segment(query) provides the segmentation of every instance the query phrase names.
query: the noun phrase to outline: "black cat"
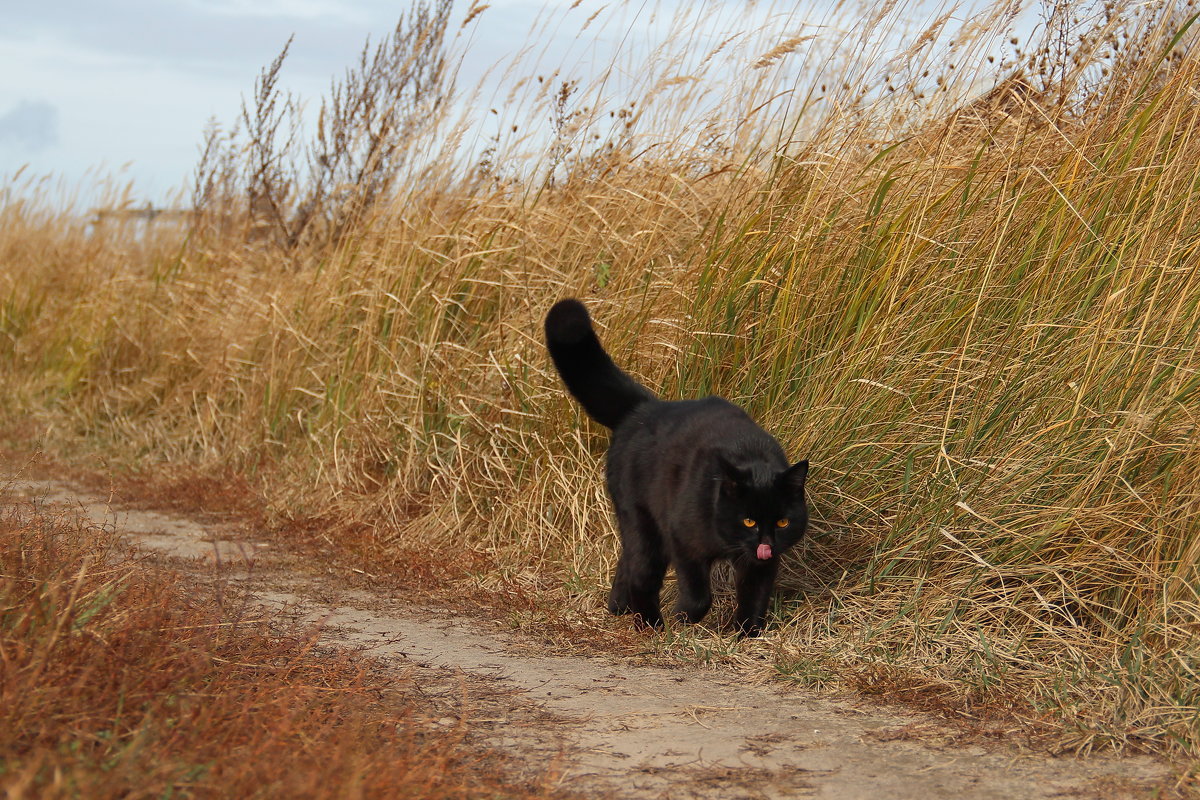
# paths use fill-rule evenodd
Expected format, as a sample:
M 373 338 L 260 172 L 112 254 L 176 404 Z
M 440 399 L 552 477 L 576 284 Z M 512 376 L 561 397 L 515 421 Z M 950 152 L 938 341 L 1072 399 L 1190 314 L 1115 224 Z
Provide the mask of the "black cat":
M 778 568 L 779 557 L 803 535 L 807 525 L 805 490 L 808 461 L 790 465 L 780 444 L 741 409 L 720 397 L 670 402 L 661 400 L 615 365 L 598 340 L 584 305 L 572 298 L 555 304 L 545 321 L 548 350 L 568 390 L 592 418 L 613 430 L 606 466 L 607 485 L 616 513 L 623 546 L 609 598 L 609 610 L 615 614 L 635 613 L 647 625 L 661 627 L 659 595 L 668 563 L 674 566 L 678 580 L 677 618 L 699 622 L 711 607 L 710 571 L 716 559 L 728 559 L 734 566 L 737 585 L 736 625 L 744 637 L 759 634 Z

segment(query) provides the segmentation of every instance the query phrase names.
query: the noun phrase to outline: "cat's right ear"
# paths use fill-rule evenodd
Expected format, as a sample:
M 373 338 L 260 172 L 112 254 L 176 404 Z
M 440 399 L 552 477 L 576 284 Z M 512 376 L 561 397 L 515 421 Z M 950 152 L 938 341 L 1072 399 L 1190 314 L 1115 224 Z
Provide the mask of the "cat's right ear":
M 808 472 L 809 463 L 806 459 L 798 462 L 790 467 L 780 475 L 780 483 L 792 493 L 797 495 L 803 493 Z

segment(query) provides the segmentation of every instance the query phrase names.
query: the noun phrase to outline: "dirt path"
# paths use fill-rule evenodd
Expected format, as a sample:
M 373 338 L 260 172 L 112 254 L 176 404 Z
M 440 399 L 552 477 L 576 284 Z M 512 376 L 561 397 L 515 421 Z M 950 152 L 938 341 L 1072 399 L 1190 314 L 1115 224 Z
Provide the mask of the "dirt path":
M 112 508 L 105 499 L 54 481 L 18 481 L 14 495 L 69 506 L 92 522 L 112 525 L 144 547 L 208 577 L 218 563 L 223 577 L 246 585 L 265 606 L 284 606 L 301 620 L 321 620 L 328 642 L 371 647 L 371 654 L 415 664 L 431 694 L 460 692 L 464 681 L 490 689 L 471 721 L 489 744 L 515 754 L 523 763 L 561 771 L 564 785 L 589 797 L 608 793 L 621 798 L 878 798 L 925 800 L 960 798 L 1109 798 L 1147 796 L 1169 776 L 1168 766 L 1149 758 L 1054 758 L 991 742 L 961 743 L 953 729 L 927 715 L 748 683 L 730 670 L 652 668 L 604 658 L 546 656 L 477 620 L 404 603 L 401 599 L 340 590 L 288 566 L 271 545 L 232 539 L 222 526 L 163 512 Z

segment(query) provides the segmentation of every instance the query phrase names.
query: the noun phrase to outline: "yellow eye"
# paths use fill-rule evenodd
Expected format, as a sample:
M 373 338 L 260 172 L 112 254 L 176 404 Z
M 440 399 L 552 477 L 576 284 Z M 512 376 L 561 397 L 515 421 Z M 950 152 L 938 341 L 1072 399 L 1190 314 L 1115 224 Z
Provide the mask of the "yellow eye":
M 747 518 L 742 520 L 742 523 L 745 527 L 750 528 L 756 527 L 757 525 L 756 521 L 752 519 Z
M 791 522 L 785 518 L 776 521 L 776 527 L 781 528 L 787 528 Z

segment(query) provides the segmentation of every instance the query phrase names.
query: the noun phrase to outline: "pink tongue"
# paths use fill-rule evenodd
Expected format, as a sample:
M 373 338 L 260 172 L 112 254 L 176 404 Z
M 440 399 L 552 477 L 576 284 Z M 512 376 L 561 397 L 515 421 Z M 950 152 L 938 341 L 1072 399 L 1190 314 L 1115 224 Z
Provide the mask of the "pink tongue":
M 760 543 L 757 550 L 757 558 L 761 560 L 769 560 L 772 556 L 772 549 L 770 545 L 765 543 Z

